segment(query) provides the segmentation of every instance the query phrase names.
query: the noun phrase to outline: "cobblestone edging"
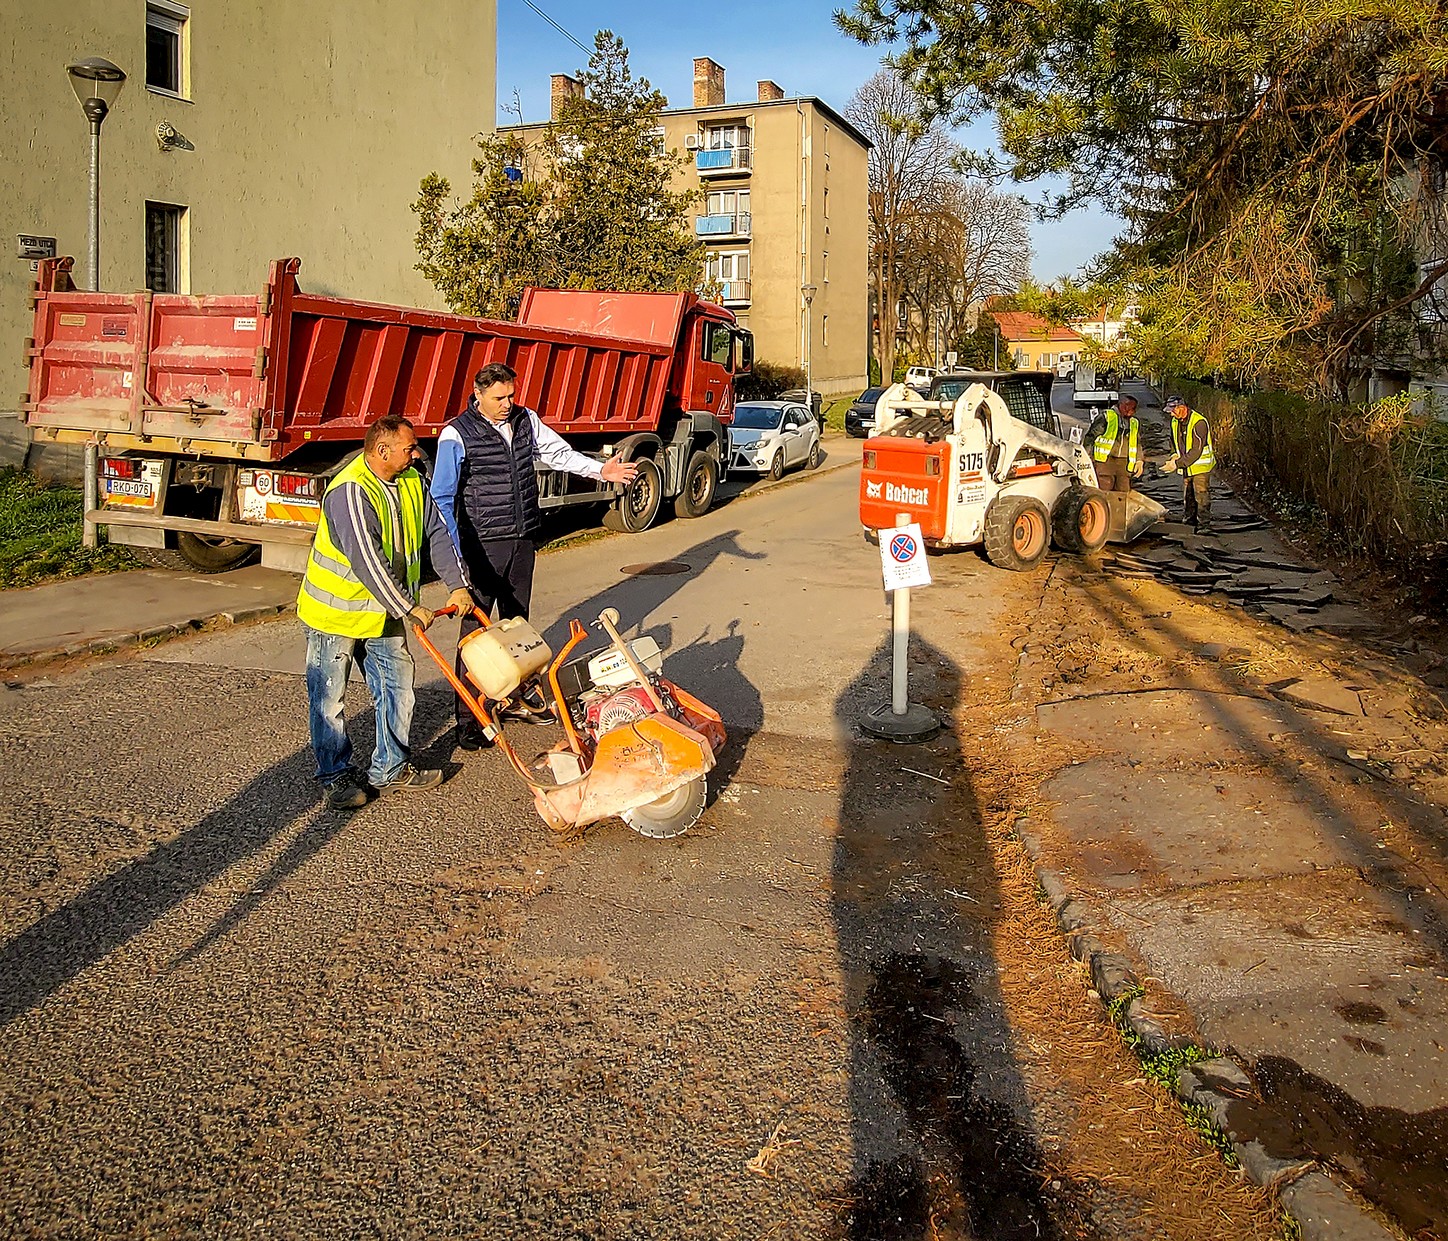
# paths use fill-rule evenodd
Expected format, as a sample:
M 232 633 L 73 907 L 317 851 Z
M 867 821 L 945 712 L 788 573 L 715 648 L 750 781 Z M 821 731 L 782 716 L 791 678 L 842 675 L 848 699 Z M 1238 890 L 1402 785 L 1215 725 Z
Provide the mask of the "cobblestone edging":
M 1180 1068 L 1175 1093 L 1181 1102 L 1201 1106 L 1228 1141 L 1243 1170 L 1254 1183 L 1275 1191 L 1284 1209 L 1299 1226 L 1303 1241 L 1398 1241 L 1401 1235 L 1385 1226 L 1347 1190 L 1325 1174 L 1311 1157 L 1283 1161 L 1270 1156 L 1253 1135 L 1237 1132 L 1229 1122 L 1230 1103 L 1253 1090 L 1251 1080 L 1236 1060 L 1220 1057 Z M 1017 821 L 1014 832 L 1031 861 L 1039 885 L 1074 959 L 1088 966 L 1092 984 L 1107 1010 L 1121 1003 L 1120 1020 L 1148 1052 L 1163 1052 L 1179 1044 L 1144 1010 L 1139 981 L 1126 957 L 1103 944 L 1092 931 L 1101 918 L 1069 888 L 1061 876 L 1045 865 L 1040 841 L 1024 818 Z
M 155 644 L 177 637 L 198 632 L 208 625 L 219 620 L 229 625 L 238 625 L 278 615 L 292 609 L 295 605 L 287 604 L 229 610 L 193 617 L 181 622 L 82 640 L 50 650 L 36 651 L 17 656 L 0 656 L 0 672 L 41 664 L 57 659 L 104 654 L 143 644 Z

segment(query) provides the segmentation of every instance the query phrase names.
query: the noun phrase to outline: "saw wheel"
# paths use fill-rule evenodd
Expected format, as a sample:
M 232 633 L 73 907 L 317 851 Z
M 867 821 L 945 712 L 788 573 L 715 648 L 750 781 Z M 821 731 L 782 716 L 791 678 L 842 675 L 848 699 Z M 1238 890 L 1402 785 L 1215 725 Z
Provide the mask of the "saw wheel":
M 620 817 L 634 830 L 643 836 L 653 839 L 669 839 L 681 835 L 699 819 L 705 807 L 707 791 L 707 777 L 700 775 L 660 798 L 622 813 Z

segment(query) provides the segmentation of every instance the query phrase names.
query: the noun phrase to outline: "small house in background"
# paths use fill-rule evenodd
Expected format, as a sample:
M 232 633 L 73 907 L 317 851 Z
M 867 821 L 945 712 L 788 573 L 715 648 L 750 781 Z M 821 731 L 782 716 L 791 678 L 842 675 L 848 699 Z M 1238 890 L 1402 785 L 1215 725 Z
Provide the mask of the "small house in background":
M 1084 341 L 1083 335 L 1070 327 L 1053 325 L 1029 311 L 988 311 L 995 322 L 1000 335 L 1000 357 L 1003 365 L 1008 357 L 1015 368 L 1037 370 L 1054 369 L 1062 354 L 1080 355 Z

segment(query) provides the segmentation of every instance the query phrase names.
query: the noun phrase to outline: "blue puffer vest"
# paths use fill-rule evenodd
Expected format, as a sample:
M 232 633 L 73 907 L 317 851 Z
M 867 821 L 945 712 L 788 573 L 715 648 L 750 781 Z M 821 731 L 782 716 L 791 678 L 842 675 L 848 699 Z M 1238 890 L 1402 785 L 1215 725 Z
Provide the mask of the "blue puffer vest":
M 465 451 L 459 486 L 456 514 L 465 557 L 470 542 L 535 537 L 542 526 L 537 480 L 533 464 L 534 436 L 530 412 L 515 404 L 508 418 L 513 434 L 511 449 L 494 427 L 487 426 L 471 397 L 467 408 L 452 422 L 463 441 Z

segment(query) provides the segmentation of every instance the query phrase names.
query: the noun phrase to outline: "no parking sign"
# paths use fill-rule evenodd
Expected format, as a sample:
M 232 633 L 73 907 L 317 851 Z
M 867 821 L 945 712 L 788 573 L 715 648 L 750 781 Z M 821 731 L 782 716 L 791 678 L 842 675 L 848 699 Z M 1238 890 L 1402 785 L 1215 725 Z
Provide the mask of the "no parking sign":
M 888 592 L 931 585 L 931 579 L 921 527 L 917 522 L 902 526 L 878 531 L 885 591 Z

